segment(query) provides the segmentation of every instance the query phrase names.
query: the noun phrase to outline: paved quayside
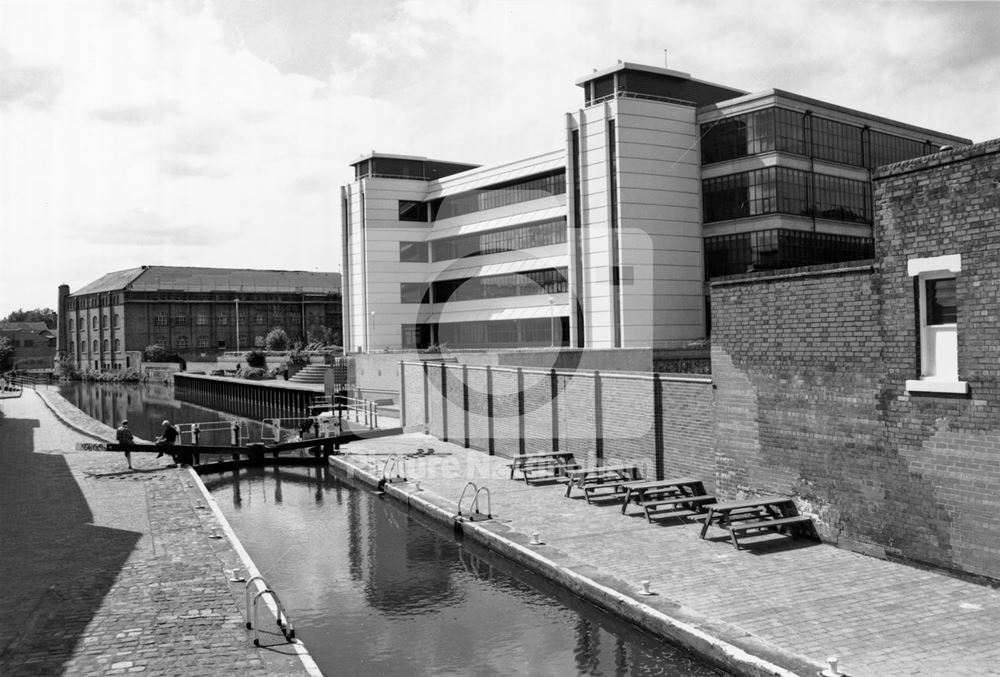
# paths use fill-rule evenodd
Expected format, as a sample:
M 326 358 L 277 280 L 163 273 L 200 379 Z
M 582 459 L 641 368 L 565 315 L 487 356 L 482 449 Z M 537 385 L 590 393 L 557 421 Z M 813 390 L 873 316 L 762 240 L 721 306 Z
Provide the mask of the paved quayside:
M 26 390 L 20 399 L 4 400 L 0 424 L 0 599 L 0 673 L 6 677 L 65 675 L 274 675 L 303 676 L 319 673 L 300 644 L 257 648 L 243 622 L 244 584 L 228 582 L 231 568 L 248 568 L 238 543 L 214 536 L 226 533 L 191 470 L 165 467 L 167 458 L 156 460 L 154 454 L 133 454 L 134 471 L 129 471 L 121 454 L 75 451 L 77 443 L 95 441 L 79 431 L 88 430 L 101 439 L 113 439 L 113 430 L 87 417 L 51 390 L 41 393 Z M 60 414 L 60 419 L 43 403 L 42 394 Z M 266 635 L 261 645 L 274 643 Z
M 650 525 L 637 507 L 624 517 L 618 504 L 588 505 L 583 498 L 566 498 L 563 484 L 526 486 L 522 480 L 509 480 L 508 461 L 412 432 L 403 436 L 354 442 L 344 448 L 346 455 L 330 459 L 372 481 L 381 476 L 386 458 L 405 459 L 408 482 L 388 484 L 387 493 L 443 520 L 453 523 L 459 499 L 468 481 L 489 489 L 493 520 L 462 525 L 466 536 L 479 539 L 604 605 L 712 655 L 745 674 L 793 674 L 813 676 L 826 667 L 829 655 L 839 658 L 839 669 L 852 677 L 884 677 L 921 675 L 978 677 L 1000 674 L 1000 590 L 821 544 L 776 535 L 768 546 L 736 551 L 724 530 L 713 527 L 704 541 L 699 538 L 700 523 L 675 519 Z M 643 580 L 648 580 L 653 596 L 638 595 Z M 544 545 L 530 545 L 531 535 L 537 532 Z M 434 448 L 434 454 L 416 455 L 420 449 Z M 463 504 L 463 515 L 469 511 L 469 494 Z M 480 509 L 488 511 L 481 493 Z

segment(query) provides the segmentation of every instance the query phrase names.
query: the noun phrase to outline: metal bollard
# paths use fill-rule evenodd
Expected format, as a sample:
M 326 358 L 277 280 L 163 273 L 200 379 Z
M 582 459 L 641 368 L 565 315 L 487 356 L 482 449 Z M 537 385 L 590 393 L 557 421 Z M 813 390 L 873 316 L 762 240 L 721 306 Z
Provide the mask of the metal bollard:
M 240 446 L 239 439 L 239 423 L 234 421 L 232 425 L 231 432 L 231 446 Z
M 199 443 L 200 430 L 199 425 L 195 423 L 192 428 L 192 436 L 194 445 L 198 445 Z

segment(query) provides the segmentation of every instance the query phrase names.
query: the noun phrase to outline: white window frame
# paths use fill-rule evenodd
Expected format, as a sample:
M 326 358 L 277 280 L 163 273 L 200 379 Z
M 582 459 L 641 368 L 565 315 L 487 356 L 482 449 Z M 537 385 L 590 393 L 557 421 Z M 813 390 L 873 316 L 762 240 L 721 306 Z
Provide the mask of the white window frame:
M 909 276 L 916 278 L 919 298 L 920 355 L 921 375 L 920 379 L 907 379 L 905 386 L 907 391 L 952 394 L 968 394 L 968 383 L 958 379 L 958 358 L 957 349 L 958 329 L 957 324 L 927 325 L 927 281 L 940 279 L 957 278 L 961 270 L 961 256 L 956 254 L 933 257 L 910 259 L 907 267 Z M 946 371 L 942 372 L 938 367 L 946 364 Z M 954 365 L 954 369 L 947 366 Z

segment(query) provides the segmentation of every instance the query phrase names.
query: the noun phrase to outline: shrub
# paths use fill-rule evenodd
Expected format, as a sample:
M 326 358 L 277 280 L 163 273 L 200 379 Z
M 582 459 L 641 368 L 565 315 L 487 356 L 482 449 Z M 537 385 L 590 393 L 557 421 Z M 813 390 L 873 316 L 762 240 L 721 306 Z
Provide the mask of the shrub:
M 288 349 L 290 344 L 290 338 L 284 329 L 280 327 L 275 327 L 270 330 L 265 338 L 264 343 L 267 350 L 272 351 L 284 351 Z
M 245 359 L 248 367 L 259 369 L 263 369 L 266 365 L 266 356 L 263 351 L 255 350 L 245 353 Z

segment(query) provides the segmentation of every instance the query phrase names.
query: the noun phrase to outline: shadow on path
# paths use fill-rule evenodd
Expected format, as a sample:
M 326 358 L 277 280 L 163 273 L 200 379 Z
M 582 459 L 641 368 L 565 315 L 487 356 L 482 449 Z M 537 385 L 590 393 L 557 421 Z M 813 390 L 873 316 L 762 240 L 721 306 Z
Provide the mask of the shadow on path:
M 94 526 L 87 501 L 62 455 L 35 453 L 34 438 L 39 420 L 4 417 L 0 433 L 0 589 L 0 673 L 6 677 L 61 674 L 67 661 L 73 656 L 83 632 L 99 608 L 141 535 L 135 532 Z

